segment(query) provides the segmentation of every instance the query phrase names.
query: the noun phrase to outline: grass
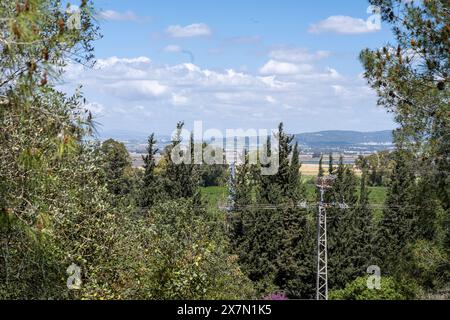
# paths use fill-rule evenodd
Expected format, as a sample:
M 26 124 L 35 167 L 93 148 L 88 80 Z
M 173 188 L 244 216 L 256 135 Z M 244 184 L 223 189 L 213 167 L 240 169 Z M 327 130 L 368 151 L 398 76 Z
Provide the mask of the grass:
M 204 199 L 207 201 L 208 207 L 213 209 L 218 208 L 219 204 L 225 204 L 227 200 L 228 194 L 228 188 L 225 186 L 215 186 L 213 187 L 207 187 L 201 188 L 201 193 Z
M 380 205 L 384 204 L 387 194 L 387 188 L 385 187 L 369 187 L 369 192 L 370 190 L 369 197 L 369 202 L 372 204 L 376 204 Z
M 202 196 L 208 202 L 208 207 L 213 208 L 218 208 L 219 204 L 225 204 L 227 200 L 228 194 L 228 190 L 226 186 L 217 186 L 213 187 L 206 187 L 201 189 Z M 370 192 L 369 196 L 369 200 L 371 204 L 375 204 L 379 205 L 383 204 L 386 198 L 387 192 L 387 187 L 369 187 Z M 303 182 L 305 183 L 307 195 L 308 202 L 312 202 L 316 201 L 315 185 L 311 183 L 311 177 L 303 177 Z M 379 208 L 375 211 L 381 211 Z M 376 216 L 379 212 L 375 212 Z

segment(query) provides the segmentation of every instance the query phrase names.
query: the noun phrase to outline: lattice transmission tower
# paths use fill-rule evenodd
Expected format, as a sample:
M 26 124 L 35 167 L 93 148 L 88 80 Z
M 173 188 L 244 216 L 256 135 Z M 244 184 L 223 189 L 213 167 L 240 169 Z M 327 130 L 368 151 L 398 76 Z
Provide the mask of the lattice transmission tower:
M 236 169 L 237 157 L 237 153 L 235 150 L 233 153 L 233 158 L 229 166 L 229 171 L 228 190 L 227 209 L 228 213 L 230 213 L 234 211 L 236 198 Z
M 317 181 L 317 186 L 320 192 L 320 200 L 318 205 L 317 226 L 317 272 L 316 295 L 316 300 L 328 300 L 328 265 L 327 242 L 327 223 L 326 206 L 324 197 L 326 189 L 330 189 L 335 178 L 334 176 L 327 176 L 325 177 L 319 177 Z

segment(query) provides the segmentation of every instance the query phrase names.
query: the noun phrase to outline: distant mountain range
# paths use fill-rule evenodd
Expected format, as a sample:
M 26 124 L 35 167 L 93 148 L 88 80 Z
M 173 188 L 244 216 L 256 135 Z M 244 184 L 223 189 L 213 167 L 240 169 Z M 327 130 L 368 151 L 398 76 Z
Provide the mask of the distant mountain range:
M 392 130 L 387 130 L 385 131 L 368 132 L 346 131 L 324 131 L 313 133 L 306 133 L 296 134 L 295 137 L 296 141 L 303 145 L 312 146 L 335 146 L 358 145 L 388 145 L 392 144 Z
M 295 138 L 301 147 L 302 150 L 312 152 L 316 154 L 321 153 L 335 152 L 342 153 L 353 153 L 357 154 L 364 153 L 371 153 L 383 150 L 388 150 L 393 148 L 393 138 L 391 129 L 384 131 L 367 132 L 349 131 L 324 131 L 313 133 L 308 133 L 296 134 Z

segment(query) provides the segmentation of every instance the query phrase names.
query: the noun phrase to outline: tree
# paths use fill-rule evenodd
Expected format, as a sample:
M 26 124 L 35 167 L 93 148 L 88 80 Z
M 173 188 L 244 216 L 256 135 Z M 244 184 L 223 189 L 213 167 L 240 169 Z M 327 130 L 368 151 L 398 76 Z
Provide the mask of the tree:
M 45 86 L 52 78 L 61 74 L 62 70 L 69 60 L 91 66 L 93 62 L 93 50 L 92 41 L 99 38 L 98 28 L 92 19 L 93 11 L 93 5 L 91 1 L 83 0 L 75 13 L 62 9 L 60 1 L 46 0 L 37 0 L 35 1 L 4 1 L 0 6 L 0 15 L 3 22 L 0 28 L 0 48 L 2 52 L 0 63 L 1 76 L 0 83 L 0 94 L 8 97 L 8 91 L 12 88 L 26 90 L 38 86 Z
M 219 224 L 208 215 L 203 209 L 198 207 L 191 198 L 174 200 L 158 204 L 150 210 L 147 223 L 153 228 L 152 245 L 155 253 L 149 266 L 152 270 L 153 279 L 154 283 L 150 289 L 151 297 L 159 299 L 241 299 L 255 296 L 251 282 L 241 271 L 235 258 L 228 253 L 223 231 L 223 225 Z
M 92 114 L 85 108 L 86 102 L 78 91 L 72 97 L 55 89 L 55 81 L 72 54 L 82 58 L 83 63 L 93 63 L 90 43 L 97 31 L 94 23 L 92 3 L 82 0 L 80 7 L 80 28 L 71 29 L 72 15 L 61 11 L 60 1 L 46 0 L 4 1 L 0 3 L 0 67 L 1 71 L 0 92 L 1 97 L 0 120 L 0 299 L 131 299 L 192 298 L 235 299 L 255 297 L 251 284 L 239 269 L 235 258 L 228 253 L 227 243 L 222 233 L 223 221 L 214 219 L 195 204 L 194 199 L 181 199 L 152 207 L 148 215 L 133 216 L 132 204 L 126 206 L 112 201 L 123 192 L 121 180 L 129 167 L 129 160 L 122 144 L 110 140 L 101 146 L 93 140 L 95 129 Z M 71 277 L 67 272 L 69 266 L 80 268 L 81 285 L 79 290 L 69 290 Z M 179 184 L 183 184 L 189 178 L 180 174 L 183 179 Z
M 352 262 L 356 267 L 354 275 L 358 275 L 362 274 L 364 269 L 375 263 L 373 245 L 375 238 L 375 230 L 373 212 L 370 206 L 369 196 L 370 192 L 368 189 L 368 163 L 363 160 L 362 169 L 362 174 L 360 182 L 359 197 L 357 205 L 355 209 L 354 225 L 352 237 L 352 242 L 353 258 Z
M 302 176 L 300 171 L 301 167 L 300 158 L 300 151 L 297 141 L 293 148 L 291 157 L 290 168 L 290 174 L 289 183 L 288 194 L 290 194 L 292 199 L 297 202 L 301 200 L 305 200 L 304 198 L 306 191 L 305 187 L 302 183 Z
M 437 236 L 439 230 L 448 230 L 448 221 L 438 218 L 442 209 L 448 217 L 450 208 L 450 179 L 449 142 L 450 132 L 448 124 L 449 105 L 448 100 L 449 66 L 448 43 L 449 31 L 448 20 L 449 1 L 438 0 L 418 2 L 395 0 L 371 0 L 370 4 L 380 6 L 383 20 L 391 25 L 396 41 L 395 45 L 389 45 L 377 50 L 364 50 L 360 56 L 369 85 L 376 90 L 379 97 L 378 103 L 394 114 L 399 127 L 394 134 L 397 150 L 394 156 L 395 164 L 390 184 L 387 205 L 380 228 L 380 250 L 383 242 L 389 247 L 385 248 L 387 260 L 383 261 L 389 271 L 403 277 L 415 278 L 415 273 L 410 273 L 406 257 L 411 255 L 411 245 L 422 238 L 431 240 L 437 248 L 449 248 L 444 239 Z M 447 258 L 450 257 L 450 250 L 447 250 Z
M 159 176 L 155 174 L 156 165 L 156 161 L 155 157 L 159 150 L 156 146 L 157 141 L 153 132 L 149 137 L 146 151 L 147 151 L 146 155 L 142 157 L 144 162 L 144 170 L 145 170 L 142 182 L 140 200 L 140 206 L 144 208 L 148 208 L 154 205 L 162 196 L 162 189 L 161 180 Z
M 176 132 L 170 145 L 166 147 L 165 154 L 166 165 L 162 173 L 162 176 L 165 193 L 169 199 L 189 198 L 194 197 L 199 201 L 200 197 L 199 187 L 200 183 L 200 180 L 197 167 L 193 162 L 193 137 L 191 137 L 188 145 L 183 148 L 182 143 L 182 133 L 184 125 L 184 121 L 177 124 Z M 178 163 L 174 161 L 174 156 L 178 156 L 183 160 Z
M 381 289 L 369 289 L 367 285 L 368 279 L 367 277 L 359 277 L 346 285 L 345 288 L 338 290 L 334 290 L 330 292 L 330 299 L 333 300 L 404 300 L 413 298 L 415 288 L 410 286 L 409 287 L 395 281 L 395 279 L 388 277 L 381 277 Z
M 445 209 L 449 209 L 449 196 L 450 192 L 448 175 L 450 164 L 448 155 L 450 131 L 448 126 L 449 96 L 448 84 L 449 80 L 449 65 L 448 44 L 449 30 L 447 21 L 449 6 L 448 1 L 442 0 L 426 1 L 418 3 L 413 1 L 407 2 L 399 0 L 370 0 L 370 3 L 381 8 L 383 20 L 391 25 L 396 41 L 396 45 L 389 45 L 377 50 L 371 50 L 367 49 L 361 52 L 361 60 L 365 69 L 365 76 L 372 88 L 376 90 L 379 97 L 378 103 L 389 111 L 395 114 L 395 120 L 401 125 L 396 134 L 396 140 L 402 140 L 404 148 L 408 142 L 408 148 L 418 155 L 416 166 L 422 172 L 432 176 L 436 182 L 428 187 L 435 191 Z
M 252 208 L 250 206 L 254 203 L 252 197 L 254 186 L 254 182 L 251 176 L 252 174 L 252 169 L 249 160 L 248 152 L 246 150 L 242 164 L 238 166 L 236 171 L 235 192 L 235 200 L 234 204 L 235 210 L 231 213 L 230 222 L 231 227 L 230 240 L 235 251 L 242 255 L 245 254 L 245 250 L 241 247 L 247 231 L 243 226 L 251 228 L 253 221 L 247 219 L 252 216 L 251 212 Z
M 111 139 L 110 139 L 103 142 L 101 146 L 101 151 L 104 165 L 103 166 L 105 174 L 105 179 L 110 193 L 117 196 L 122 197 L 130 194 L 133 190 L 133 184 L 131 172 L 132 170 L 132 163 L 128 152 L 124 144 Z
M 117 267 L 112 262 L 115 253 L 112 248 L 117 241 L 121 218 L 111 206 L 105 185 L 101 183 L 102 172 L 98 146 L 93 146 L 84 139 L 93 131 L 92 116 L 84 107 L 84 101 L 79 93 L 69 96 L 55 90 L 52 83 L 72 54 L 76 54 L 86 63 L 91 62 L 92 54 L 91 40 L 97 35 L 97 29 L 92 23 L 92 5 L 86 1 L 82 2 L 80 8 L 81 29 L 67 29 L 69 15 L 60 11 L 60 1 L 37 0 L 23 3 L 10 1 L 0 3 L 0 17 L 10 23 L 1 23 L 0 41 L 1 45 L 0 66 L 1 72 L 0 95 L 6 97 L 0 110 L 0 181 L 1 185 L 0 254 L 2 258 L 0 272 L 0 294 L 2 298 L 22 298 L 35 299 L 92 297 L 94 293 L 99 297 L 110 297 L 115 295 L 113 287 Z M 67 277 L 66 270 L 73 262 L 81 267 L 83 286 L 79 292 L 68 292 L 65 281 Z
M 313 230 L 309 213 L 298 208 L 298 203 L 306 198 L 304 188 L 301 181 L 298 144 L 292 145 L 293 137 L 285 133 L 281 123 L 276 136 L 279 146 L 279 170 L 275 175 L 266 176 L 256 173 L 256 205 L 248 207 L 252 201 L 251 194 L 252 189 L 249 178 L 251 170 L 246 162 L 238 169 L 236 198 L 237 210 L 231 214 L 237 217 L 235 233 L 239 235 L 239 252 L 241 264 L 251 280 L 255 282 L 259 292 L 263 295 L 280 289 L 285 291 L 290 297 L 297 298 L 301 297 L 306 298 L 311 297 L 313 292 L 314 274 L 313 264 L 314 242 Z M 273 155 L 269 137 L 265 146 L 265 150 L 269 156 Z
M 281 191 L 277 184 L 273 184 L 273 176 L 262 176 L 260 171 L 250 170 L 255 180 L 255 190 L 256 196 L 254 207 L 242 212 L 242 230 L 243 234 L 239 253 L 240 263 L 246 275 L 253 281 L 258 292 L 261 295 L 272 292 L 278 289 L 274 282 L 274 280 L 277 268 L 276 263 L 280 241 L 279 233 L 280 227 L 280 220 L 278 210 L 270 210 L 263 208 L 269 204 L 279 203 Z M 251 194 L 238 192 L 243 182 L 240 175 L 237 181 L 237 185 L 236 204 L 249 202 Z M 268 137 L 267 142 L 264 147 L 266 155 L 271 156 L 271 151 L 270 137 Z
M 388 174 L 392 169 L 392 165 L 391 156 L 389 151 L 381 151 L 367 156 L 359 156 L 355 163 L 356 167 L 361 170 L 363 170 L 363 165 L 367 166 L 368 172 L 369 170 L 368 182 L 370 186 L 387 186 Z
M 327 202 L 333 205 L 327 210 L 328 222 L 328 239 L 329 287 L 333 289 L 343 288 L 346 284 L 365 273 L 370 259 L 371 223 L 372 218 L 371 211 L 358 204 L 358 199 L 356 195 L 356 179 L 355 175 L 350 167 L 345 165 L 341 155 L 338 166 L 335 171 L 336 177 L 332 184 L 332 188 L 327 191 Z
M 329 155 L 329 167 L 328 171 L 329 175 L 333 175 L 334 171 L 334 162 L 333 155 L 331 152 Z
M 389 189 L 386 201 L 386 208 L 383 213 L 383 217 L 378 227 L 377 249 L 376 254 L 380 259 L 381 267 L 389 273 L 394 274 L 398 266 L 398 262 L 405 247 L 415 236 L 413 231 L 414 223 L 414 211 L 411 205 L 413 201 L 415 176 L 411 167 L 411 153 L 405 150 L 396 150 L 394 154 L 395 164 Z
M 318 177 L 322 177 L 324 176 L 323 161 L 323 154 L 322 154 L 319 161 L 319 168 Z
M 313 270 L 314 262 L 314 229 L 312 226 L 314 220 L 307 210 L 302 210 L 298 208 L 299 201 L 306 201 L 306 192 L 301 182 L 299 155 L 299 150 L 297 142 L 293 147 L 291 160 L 289 167 L 291 174 L 288 181 L 280 182 L 288 186 L 286 194 L 283 197 L 283 203 L 290 204 L 282 208 L 282 228 L 280 232 L 282 236 L 279 257 L 277 261 L 278 267 L 275 283 L 281 288 L 287 292 L 290 297 L 295 298 L 311 298 L 313 292 L 314 274 Z M 280 130 L 279 134 L 282 135 L 284 131 Z M 281 139 L 279 140 L 289 142 L 289 140 Z

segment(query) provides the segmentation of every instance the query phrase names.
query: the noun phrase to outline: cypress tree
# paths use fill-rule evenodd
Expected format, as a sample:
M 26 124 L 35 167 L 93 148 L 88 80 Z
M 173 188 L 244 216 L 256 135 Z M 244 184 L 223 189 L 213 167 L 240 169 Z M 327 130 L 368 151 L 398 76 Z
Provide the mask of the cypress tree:
M 322 154 L 319 161 L 319 168 L 318 177 L 322 177 L 324 176 L 323 161 L 323 154 Z
M 292 153 L 292 157 L 290 165 L 290 177 L 288 193 L 287 195 L 297 203 L 297 202 L 301 200 L 305 200 L 304 197 L 306 193 L 306 189 L 302 183 L 302 178 L 300 170 L 301 169 L 300 156 L 300 151 L 297 141 L 293 148 Z
M 114 195 L 122 198 L 130 193 L 132 189 L 132 181 L 127 175 L 132 166 L 130 157 L 124 144 L 116 141 L 112 139 L 108 139 L 101 144 L 101 151 L 103 158 L 103 167 L 105 174 L 105 181 L 108 187 L 109 192 Z
M 142 157 L 144 164 L 144 175 L 142 181 L 140 201 L 140 206 L 144 208 L 148 208 L 154 205 L 155 203 L 161 195 L 161 190 L 160 179 L 156 176 L 155 172 L 156 164 L 155 156 L 159 151 L 156 145 L 157 143 L 153 132 L 149 137 L 147 142 L 146 155 Z
M 172 152 L 175 148 L 179 147 L 182 142 L 182 138 L 181 134 L 184 126 L 184 122 L 179 122 L 177 125 L 176 133 L 171 144 L 166 148 L 165 153 L 166 167 L 162 174 L 163 178 L 165 192 L 169 199 L 190 198 L 194 198 L 194 202 L 198 205 L 200 201 L 200 196 L 199 189 L 200 181 L 197 168 L 193 161 L 193 148 L 194 148 L 192 135 L 191 134 L 189 146 L 187 150 L 180 148 L 179 153 L 179 157 L 184 157 L 189 160 L 181 163 L 174 163 L 172 156 Z
M 262 175 L 259 170 L 253 171 L 255 177 L 256 201 L 255 208 L 247 211 L 243 219 L 244 238 L 243 243 L 243 255 L 241 259 L 243 263 L 243 268 L 251 280 L 255 282 L 259 292 L 263 294 L 277 289 L 274 283 L 274 279 L 277 271 L 277 260 L 280 248 L 281 236 L 280 231 L 282 227 L 279 210 L 270 208 L 282 203 L 282 191 L 280 187 L 277 183 L 277 176 Z M 271 139 L 267 136 L 267 141 L 263 148 L 267 156 L 272 156 Z
M 244 230 L 244 224 L 250 227 L 253 221 L 248 221 L 248 218 L 251 217 L 252 189 L 251 168 L 249 164 L 249 159 L 247 151 L 245 151 L 243 163 L 237 167 L 235 185 L 235 201 L 234 205 L 235 209 L 231 214 L 230 221 L 231 227 L 230 240 L 234 248 L 241 257 L 246 253 L 241 246 L 243 239 L 246 234 L 246 230 Z
M 291 298 L 308 298 L 313 296 L 314 276 L 314 230 L 311 226 L 312 217 L 304 210 L 299 209 L 297 205 L 299 201 L 305 199 L 305 193 L 301 183 L 299 155 L 298 145 L 292 146 L 293 137 L 286 134 L 281 123 L 277 135 L 279 143 L 279 171 L 274 175 L 270 176 L 256 175 L 257 185 L 257 209 L 244 211 L 246 215 L 242 217 L 243 243 L 241 253 L 241 260 L 247 273 L 252 280 L 258 283 L 260 291 L 268 290 L 274 286 L 285 291 Z M 237 196 L 238 201 L 249 201 L 248 195 Z M 270 146 L 270 139 L 267 139 L 266 150 L 269 156 L 271 155 Z
M 353 230 L 351 241 L 351 245 L 352 257 L 351 262 L 355 267 L 354 272 L 349 276 L 353 279 L 364 274 L 368 266 L 372 265 L 376 262 L 373 257 L 374 226 L 373 223 L 373 212 L 370 206 L 369 197 L 370 192 L 367 187 L 369 172 L 367 160 L 363 160 L 362 173 L 360 184 L 359 197 L 357 205 L 354 211 L 355 215 L 353 221 L 355 227 L 350 230 Z
M 329 157 L 329 166 L 328 173 L 331 175 L 333 175 L 334 171 L 334 161 L 332 152 L 330 152 Z
M 390 273 L 394 272 L 398 264 L 399 258 L 407 243 L 414 237 L 413 232 L 413 223 L 414 213 L 411 207 L 414 196 L 414 187 L 415 177 L 412 168 L 412 158 L 411 154 L 402 148 L 398 148 L 394 153 L 395 166 L 394 166 L 388 191 L 386 202 L 386 207 L 383 212 L 383 216 L 378 229 L 376 245 L 377 243 L 376 254 L 380 261 L 380 267 Z
M 283 195 L 283 201 L 289 205 L 281 210 L 282 215 L 281 244 L 279 257 L 277 263 L 278 267 L 275 282 L 279 287 L 286 291 L 289 296 L 293 298 L 312 298 L 314 290 L 314 229 L 312 226 L 314 220 L 307 210 L 298 208 L 299 201 L 306 200 L 305 191 L 301 183 L 301 180 L 298 143 L 296 143 L 292 150 L 292 157 L 290 165 L 290 180 L 283 182 L 289 185 L 288 192 Z
M 339 164 L 335 171 L 336 177 L 332 186 L 327 193 L 328 194 L 327 201 L 333 205 L 327 210 L 328 218 L 328 249 L 329 287 L 333 289 L 343 288 L 346 284 L 354 279 L 356 275 L 366 271 L 361 266 L 356 263 L 358 259 L 358 246 L 357 242 L 360 234 L 360 227 L 357 213 L 356 178 L 351 168 L 345 165 L 341 156 L 339 160 Z

